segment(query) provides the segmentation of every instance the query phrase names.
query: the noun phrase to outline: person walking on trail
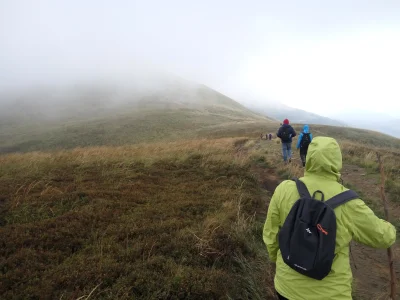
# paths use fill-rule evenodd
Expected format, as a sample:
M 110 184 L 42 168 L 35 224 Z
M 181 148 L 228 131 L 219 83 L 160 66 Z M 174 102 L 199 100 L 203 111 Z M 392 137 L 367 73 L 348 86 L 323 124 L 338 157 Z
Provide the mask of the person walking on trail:
M 360 243 L 376 248 L 387 248 L 394 244 L 396 237 L 396 230 L 394 226 L 385 220 L 378 218 L 368 206 L 360 199 L 356 193 L 347 189 L 339 182 L 342 165 L 342 156 L 338 143 L 333 138 L 323 137 L 315 137 L 309 147 L 304 178 L 283 181 L 276 189 L 269 205 L 267 216 L 263 231 L 263 239 L 268 251 L 270 260 L 276 263 L 276 272 L 274 282 L 276 292 L 280 299 L 300 300 L 352 300 L 352 274 L 349 259 L 349 245 L 352 239 Z
M 304 125 L 303 130 L 300 134 L 297 143 L 296 148 L 299 149 L 300 149 L 300 156 L 303 166 L 304 168 L 306 163 L 306 158 L 309 145 L 311 143 L 312 139 L 312 135 L 309 131 L 309 127 L 308 125 Z
M 296 133 L 294 129 L 289 125 L 289 121 L 290 120 L 286 119 L 283 121 L 283 125 L 279 128 L 277 135 L 281 140 L 282 144 L 282 153 L 285 164 L 287 161 L 291 162 L 292 150 L 291 152 L 292 138 L 296 136 Z

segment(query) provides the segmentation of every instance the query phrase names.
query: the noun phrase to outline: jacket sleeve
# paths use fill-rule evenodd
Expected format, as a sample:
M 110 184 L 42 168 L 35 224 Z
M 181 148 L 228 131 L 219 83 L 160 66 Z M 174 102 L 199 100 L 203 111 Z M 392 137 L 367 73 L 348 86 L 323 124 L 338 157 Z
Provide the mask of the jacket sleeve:
M 346 221 L 349 225 L 348 229 L 351 233 L 355 241 L 376 248 L 389 248 L 396 240 L 396 230 L 394 226 L 385 220 L 378 218 L 370 208 L 361 200 L 357 199 L 352 201 L 347 205 L 344 206 L 344 209 Z
M 292 136 L 290 137 L 295 137 L 297 135 L 295 130 L 292 126 Z
M 278 249 L 279 249 L 278 236 L 279 231 L 280 227 L 280 214 L 278 204 L 279 195 L 281 194 L 280 190 L 278 186 L 270 202 L 268 210 L 266 222 L 265 221 L 263 232 L 263 239 L 265 244 L 266 244 L 270 260 L 271 262 L 276 262 Z
M 310 133 L 310 142 L 311 142 L 313 138 L 312 133 Z
M 298 150 L 300 147 L 301 140 L 303 136 L 303 133 L 299 133 L 301 134 L 299 135 L 296 147 Z
M 278 130 L 277 134 L 277 138 L 278 136 L 280 139 L 282 131 L 282 127 L 281 126 Z

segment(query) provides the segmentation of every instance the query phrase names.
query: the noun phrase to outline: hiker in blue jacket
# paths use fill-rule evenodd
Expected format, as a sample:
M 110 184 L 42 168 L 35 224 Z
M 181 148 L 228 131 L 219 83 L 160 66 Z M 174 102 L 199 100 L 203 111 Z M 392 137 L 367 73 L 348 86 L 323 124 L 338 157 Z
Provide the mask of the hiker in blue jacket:
M 309 145 L 311 142 L 313 137 L 309 130 L 309 126 L 308 125 L 304 125 L 303 130 L 300 134 L 298 139 L 296 148 L 299 149 L 300 149 L 300 156 L 303 166 L 304 168 L 306 163 L 306 158 Z
M 289 125 L 289 121 L 290 120 L 286 119 L 283 122 L 283 124 L 279 129 L 277 133 L 277 138 L 278 136 L 281 140 L 282 144 L 282 153 L 285 164 L 287 161 L 291 162 L 292 151 L 291 150 L 292 138 L 296 136 L 296 133 L 294 129 Z

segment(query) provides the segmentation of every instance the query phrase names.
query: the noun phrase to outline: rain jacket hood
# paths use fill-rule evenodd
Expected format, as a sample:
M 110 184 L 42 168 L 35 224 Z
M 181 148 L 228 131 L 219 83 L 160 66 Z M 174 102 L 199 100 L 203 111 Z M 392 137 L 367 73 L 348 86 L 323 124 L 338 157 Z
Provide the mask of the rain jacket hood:
M 340 178 L 340 171 L 342 168 L 342 155 L 338 144 L 335 139 L 331 138 L 323 137 L 315 137 L 312 141 L 308 149 L 305 175 L 315 174 L 315 175 L 332 179 L 335 179 L 337 182 Z
M 263 232 L 263 240 L 267 247 L 270 261 L 276 262 L 275 289 L 283 296 L 291 300 L 352 300 L 352 274 L 349 261 L 349 244 L 352 239 L 365 245 L 377 248 L 388 248 L 396 241 L 396 230 L 394 226 L 384 220 L 378 218 L 368 206 L 360 199 L 352 200 L 334 209 L 337 222 L 335 256 L 331 271 L 323 280 L 316 280 L 305 276 L 297 272 L 284 263 L 279 249 L 278 234 L 291 208 L 300 197 L 294 182 L 290 180 L 285 180 L 277 187 L 269 204 L 268 212 Z M 338 144 L 334 139 L 326 137 L 315 137 L 309 147 L 305 172 L 305 176 L 299 179 L 306 184 L 311 196 L 317 189 L 324 193 L 326 200 L 348 189 L 338 182 L 342 165 L 342 155 Z
M 308 125 L 304 125 L 303 130 L 304 133 L 309 133 L 309 126 Z
M 300 134 L 297 142 L 296 147 L 298 149 L 300 148 L 301 144 L 304 134 L 309 134 L 310 139 L 312 142 L 313 137 L 311 133 L 310 132 L 309 127 L 308 125 L 304 125 L 303 130 Z

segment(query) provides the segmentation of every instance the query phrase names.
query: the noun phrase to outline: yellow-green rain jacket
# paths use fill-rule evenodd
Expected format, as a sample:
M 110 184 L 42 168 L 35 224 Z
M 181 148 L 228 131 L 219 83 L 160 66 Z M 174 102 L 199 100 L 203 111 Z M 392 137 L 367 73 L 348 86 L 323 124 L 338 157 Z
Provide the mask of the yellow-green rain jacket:
M 271 200 L 263 233 L 263 239 L 267 247 L 270 260 L 276 262 L 275 288 L 283 296 L 291 300 L 325 300 L 329 299 L 336 300 L 347 300 L 351 299 L 352 274 L 349 261 L 349 244 L 352 239 L 360 243 L 377 248 L 387 248 L 395 242 L 396 236 L 396 230 L 394 226 L 384 220 L 378 218 L 368 206 L 360 199 L 353 200 L 336 208 L 335 213 L 337 220 L 337 232 L 335 252 L 335 257 L 330 274 L 320 281 L 305 276 L 297 272 L 284 263 L 279 248 L 278 233 L 292 207 L 299 197 L 295 182 L 287 180 L 281 183 L 277 188 Z M 326 200 L 348 189 L 338 183 L 342 166 L 342 155 L 338 144 L 334 139 L 325 137 L 315 137 L 309 147 L 306 164 L 305 176 L 299 179 L 306 184 L 311 195 L 317 190 L 323 191 Z

